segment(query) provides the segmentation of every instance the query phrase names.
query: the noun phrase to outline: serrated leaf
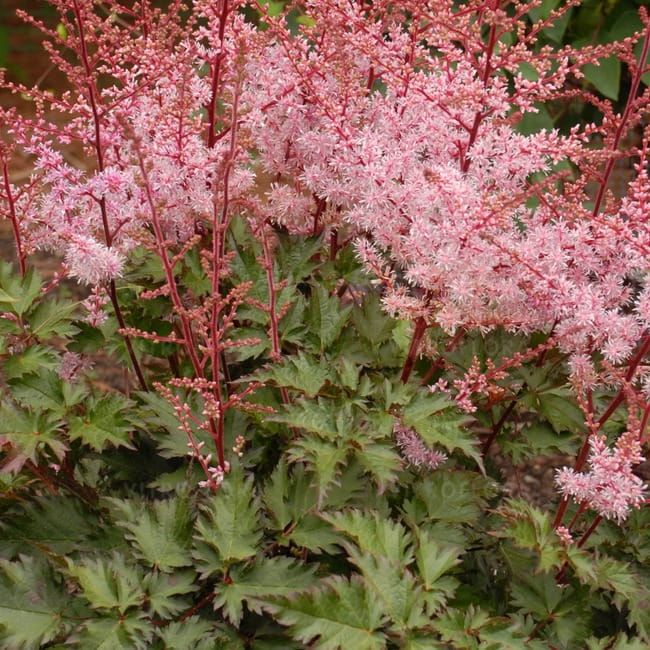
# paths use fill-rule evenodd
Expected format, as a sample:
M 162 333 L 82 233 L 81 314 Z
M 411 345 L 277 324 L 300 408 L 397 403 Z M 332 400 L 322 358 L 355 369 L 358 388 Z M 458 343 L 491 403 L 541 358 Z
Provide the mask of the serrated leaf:
M 300 594 L 289 599 L 284 599 L 275 604 L 264 605 L 264 609 L 272 613 L 281 624 L 287 626 L 293 638 L 320 650 L 332 650 L 352 648 L 359 650 L 379 650 L 386 647 L 387 639 L 381 628 L 385 621 L 385 614 L 380 611 L 371 595 L 367 591 L 360 577 L 354 576 L 349 580 L 338 575 L 319 582 L 311 592 Z
M 57 361 L 54 352 L 49 348 L 39 345 L 31 345 L 22 352 L 18 354 L 14 354 L 3 362 L 2 370 L 5 377 L 9 380 L 20 378 L 33 373 L 39 373 L 47 369 L 54 369 L 57 365 Z
M 31 557 L 22 556 L 19 561 L 11 562 L 0 558 L 0 640 L 4 649 L 41 647 L 72 627 L 74 615 L 80 612 L 71 610 L 71 597 L 44 560 L 37 560 Z
M 347 456 L 347 450 L 333 442 L 322 440 L 312 436 L 301 438 L 289 451 L 289 460 L 293 462 L 305 462 L 315 474 L 318 491 L 318 501 L 321 505 L 331 485 L 335 483 Z
M 399 634 L 403 638 L 408 629 L 421 627 L 427 624 L 428 620 L 425 614 L 426 603 L 423 596 L 421 587 L 417 584 L 414 576 L 408 569 L 404 568 L 385 557 L 377 557 L 356 552 L 352 560 L 362 573 L 364 582 L 367 588 L 373 595 L 381 610 L 389 616 L 391 621 L 390 630 Z
M 314 397 L 331 377 L 331 372 L 324 366 L 322 359 L 318 362 L 300 352 L 297 357 L 288 358 L 283 365 L 275 365 L 262 375 L 262 379 L 272 379 L 278 386 L 294 388 L 304 393 L 309 397 Z
M 387 342 L 391 337 L 393 331 L 396 325 L 396 321 L 385 313 L 381 305 L 380 299 L 376 293 L 371 293 L 365 299 L 361 307 L 355 307 L 352 313 L 352 320 L 354 324 L 356 332 L 374 346 Z
M 563 589 L 557 583 L 553 574 L 547 573 L 537 574 L 533 576 L 519 573 L 511 585 L 511 604 L 524 610 L 543 620 L 553 614 L 563 598 Z
M 64 457 L 67 447 L 59 438 L 60 420 L 54 415 L 50 413 L 30 412 L 18 408 L 8 403 L 2 403 L 0 407 L 0 444 L 6 444 L 10 446 L 3 465 L 3 471 L 15 472 L 19 471 L 27 460 L 37 463 L 37 453 L 49 449 L 59 460 Z
M 553 568 L 558 568 L 564 561 L 563 547 L 554 530 L 551 519 L 549 514 L 525 502 L 512 500 L 503 510 L 503 515 L 508 523 L 505 533 L 518 547 L 535 551 L 539 558 L 538 568 L 542 571 L 549 571 Z
M 348 319 L 351 312 L 351 306 L 343 306 L 338 298 L 330 296 L 326 288 L 317 284 L 312 290 L 307 313 L 310 331 L 317 335 L 321 350 L 327 349 L 339 336 Z
M 411 547 L 412 537 L 410 532 L 400 523 L 381 518 L 379 513 L 351 509 L 343 512 L 327 513 L 321 515 L 323 519 L 331 524 L 335 529 L 349 537 L 362 552 L 371 554 L 377 557 L 384 557 L 398 565 L 406 565 L 410 563 L 413 557 Z
M 441 635 L 443 640 L 450 643 L 451 647 L 462 648 L 478 648 L 476 641 L 479 631 L 490 623 L 490 614 L 471 604 L 466 610 L 449 608 L 432 621 L 433 628 Z
M 125 413 L 130 407 L 130 402 L 121 396 L 115 394 L 105 396 L 91 403 L 85 416 L 74 416 L 69 419 L 69 435 L 72 440 L 80 439 L 98 452 L 110 445 L 133 448 L 129 435 L 133 427 L 126 418 Z
M 330 524 L 319 518 L 315 515 L 306 515 L 299 519 L 291 531 L 288 533 L 287 538 L 297 546 L 305 548 L 314 553 L 321 553 L 334 554 L 336 551 L 336 546 L 341 544 L 341 537 L 335 532 Z
M 68 572 L 78 583 L 84 596 L 92 608 L 103 610 L 116 610 L 122 615 L 130 608 L 139 607 L 145 599 L 145 593 L 142 586 L 142 576 L 137 565 L 127 562 L 125 556 L 115 552 L 111 557 L 85 558 L 75 561 L 67 558 Z
M 143 404 L 138 414 L 148 425 L 156 439 L 161 456 L 165 458 L 186 458 L 188 450 L 188 437 L 185 432 L 179 430 L 179 422 L 173 406 L 161 396 L 152 392 L 138 394 L 139 399 Z M 192 434 L 198 443 L 202 442 L 209 444 L 210 442 L 206 433 L 198 429 L 190 420 Z M 200 413 L 201 410 L 193 397 L 186 397 L 182 400 L 191 408 L 193 413 Z M 163 429 L 162 433 L 159 429 Z
M 447 396 L 431 395 L 418 395 L 415 400 L 404 409 L 402 418 L 405 425 L 414 429 L 430 448 L 435 448 L 439 444 L 451 453 L 457 449 L 467 456 L 471 458 L 483 469 L 483 461 L 479 450 L 476 436 L 466 429 L 466 425 L 473 420 L 450 404 Z
M 169 499 L 140 503 L 117 499 L 109 499 L 121 515 L 116 524 L 127 531 L 125 537 L 135 548 L 136 555 L 152 567 L 168 572 L 176 568 L 192 565 L 189 548 L 191 521 L 188 501 L 182 497 L 174 497 Z
M 0 265 L 0 305 L 5 306 L 8 310 L 21 316 L 30 308 L 41 292 L 42 281 L 39 275 L 34 271 L 33 267 L 28 268 L 27 272 L 24 277 L 14 272 L 12 265 L 3 261 Z
M 149 607 L 157 615 L 168 619 L 187 609 L 189 604 L 187 599 L 180 597 L 198 590 L 199 586 L 194 583 L 196 575 L 194 571 L 176 571 L 170 574 L 154 572 L 145 576 L 143 583 L 148 599 Z
M 193 650 L 214 650 L 215 646 L 215 641 L 220 641 L 219 637 L 213 632 L 213 626 L 210 622 L 196 616 L 192 616 L 181 621 L 173 621 L 165 627 L 157 631 L 158 636 L 162 639 L 166 650 L 186 650 L 190 648 Z M 223 646 L 217 645 L 217 649 Z
M 24 406 L 41 410 L 49 410 L 61 414 L 65 411 L 65 405 L 61 383 L 61 381 L 55 372 L 51 371 L 42 371 L 38 374 L 34 374 L 23 377 L 18 381 L 11 381 L 12 394 L 15 400 L 19 402 Z
M 261 614 L 263 604 L 267 603 L 271 597 L 284 596 L 289 596 L 299 591 L 303 591 L 312 586 L 314 581 L 314 569 L 303 565 L 289 558 L 280 557 L 266 559 L 260 557 L 252 567 L 236 567 L 230 572 L 228 581 L 223 583 L 216 588 L 215 608 L 222 608 L 227 619 L 236 626 L 240 624 L 243 614 L 243 607 L 244 601 L 250 610 Z
M 439 543 L 436 539 L 434 539 L 423 529 L 418 535 L 415 556 L 419 574 L 427 591 L 435 590 L 439 579 L 445 574 L 460 563 L 460 556 L 462 551 L 459 547 Z
M 330 438 L 336 437 L 339 433 L 336 416 L 337 411 L 332 401 L 320 398 L 315 401 L 302 399 L 285 406 L 284 411 L 268 418 L 272 421 L 284 423 L 291 427 L 299 428 Z
M 197 538 L 211 548 L 215 550 L 221 562 L 226 563 L 249 558 L 256 554 L 261 535 L 258 513 L 259 505 L 253 489 L 253 480 L 251 476 L 245 478 L 241 470 L 235 469 L 226 478 L 219 491 L 211 495 L 202 509 L 202 514 L 196 524 Z M 208 571 L 218 570 L 218 567 L 209 566 Z
M 448 471 L 438 470 L 428 476 L 426 481 L 415 483 L 414 488 L 415 498 L 406 502 L 404 510 L 414 522 L 419 523 L 423 520 L 429 519 L 462 524 L 472 524 L 481 514 L 486 497 L 490 495 L 492 490 L 491 485 L 485 478 L 475 472 L 463 471 Z
M 74 314 L 77 304 L 54 300 L 44 300 L 29 314 L 29 321 L 32 335 L 40 339 L 44 339 L 53 336 L 68 337 L 76 333 L 77 329 L 71 324 L 74 319 Z
M 83 632 L 77 635 L 76 639 L 81 647 L 96 650 L 148 650 L 151 646 L 151 641 L 154 631 L 153 623 L 142 619 L 142 615 L 130 612 L 127 616 L 113 617 L 105 617 L 93 619 L 86 623 Z
M 375 478 L 380 495 L 383 494 L 389 485 L 394 484 L 397 480 L 399 471 L 402 469 L 402 462 L 401 457 L 395 450 L 394 446 L 384 443 L 372 443 L 363 445 L 363 449 L 356 452 L 356 457 L 362 467 Z
M 317 501 L 317 493 L 311 477 L 306 471 L 304 464 L 296 464 L 290 469 L 285 459 L 281 458 L 269 481 L 265 484 L 263 498 L 265 504 L 272 514 L 277 529 L 285 529 L 291 521 L 297 521 L 307 513 L 316 507 Z
M 84 510 L 78 501 L 61 496 L 41 496 L 23 505 L 20 511 L 11 512 L 0 525 L 0 554 L 9 558 L 29 546 L 45 550 L 50 553 L 66 554 L 93 544 L 95 536 L 100 533 L 98 520 L 96 516 Z

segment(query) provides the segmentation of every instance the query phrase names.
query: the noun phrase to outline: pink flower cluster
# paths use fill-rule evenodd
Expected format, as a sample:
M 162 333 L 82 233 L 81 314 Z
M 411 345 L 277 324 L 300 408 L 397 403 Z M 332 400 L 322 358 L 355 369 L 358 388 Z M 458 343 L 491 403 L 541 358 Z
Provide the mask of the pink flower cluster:
M 627 518 L 631 509 L 638 508 L 644 503 L 644 483 L 633 471 L 633 467 L 644 459 L 638 437 L 638 433 L 626 432 L 616 442 L 613 448 L 608 448 L 604 436 L 593 435 L 590 440 L 590 453 L 588 459 L 589 471 L 577 472 L 570 468 L 562 468 L 557 471 L 556 482 L 564 496 L 574 498 L 578 503 L 586 505 L 603 517 L 621 522 Z
M 448 459 L 445 453 L 428 448 L 415 430 L 406 427 L 399 423 L 394 426 L 394 433 L 397 443 L 400 448 L 405 459 L 412 465 L 416 467 L 422 467 L 431 470 L 437 469 L 441 464 Z

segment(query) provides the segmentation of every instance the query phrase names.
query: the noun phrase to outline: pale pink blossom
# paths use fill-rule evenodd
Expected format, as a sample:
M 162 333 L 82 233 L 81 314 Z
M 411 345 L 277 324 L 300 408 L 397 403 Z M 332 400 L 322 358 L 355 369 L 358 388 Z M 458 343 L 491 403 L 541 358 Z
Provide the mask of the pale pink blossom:
M 613 519 L 620 523 L 627 518 L 631 509 L 639 508 L 644 502 L 644 483 L 633 471 L 633 466 L 643 461 L 644 458 L 637 434 L 633 432 L 625 432 L 616 442 L 613 448 L 608 447 L 604 436 L 593 435 L 590 440 L 590 453 L 588 459 L 589 470 L 581 473 L 567 467 L 557 470 L 556 482 L 565 497 L 572 497 L 576 502 L 586 505 L 607 519 Z
M 394 428 L 394 434 L 398 445 L 405 459 L 412 465 L 416 467 L 422 467 L 431 470 L 437 469 L 441 464 L 447 460 L 446 454 L 442 452 L 430 449 L 419 436 L 415 430 L 404 426 L 398 423 Z

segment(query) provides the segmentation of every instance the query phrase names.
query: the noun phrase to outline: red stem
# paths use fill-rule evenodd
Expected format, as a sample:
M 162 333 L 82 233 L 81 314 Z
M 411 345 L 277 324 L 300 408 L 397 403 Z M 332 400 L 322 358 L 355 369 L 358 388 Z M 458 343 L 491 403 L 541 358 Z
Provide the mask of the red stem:
M 596 529 L 603 519 L 602 515 L 597 515 L 592 523 L 589 527 L 585 532 L 577 543 L 577 547 L 580 548 L 585 544 Z M 563 582 L 568 566 L 566 561 L 561 567 L 556 576 L 556 582 L 560 583 Z
M 181 326 L 185 343 L 195 374 L 197 378 L 204 379 L 204 375 L 195 342 L 191 324 L 179 293 L 171 262 L 166 249 L 164 236 L 153 197 L 150 182 L 138 140 L 134 137 L 134 148 L 137 155 L 146 195 L 152 218 L 152 225 L 156 239 L 158 254 L 162 262 L 173 306 L 181 321 Z M 225 458 L 223 440 L 223 417 L 219 417 L 218 422 L 211 416 L 209 420 L 211 434 L 217 451 L 221 468 L 225 468 Z
M 94 140 L 98 169 L 100 173 L 104 171 L 104 159 L 101 141 L 101 126 L 99 112 L 99 95 L 93 79 L 92 68 L 90 64 L 85 37 L 83 18 L 77 0 L 73 0 L 73 9 L 79 30 L 80 54 L 87 78 L 87 86 L 93 119 L 95 136 Z M 129 335 L 123 335 L 128 354 L 139 383 L 143 391 L 149 391 Z M 115 283 L 112 279 L 109 286 L 109 296 L 120 328 L 125 330 L 126 326 L 118 299 Z M 106 245 L 110 249 L 113 240 L 110 230 L 105 199 L 103 195 L 99 202 Z
M 228 14 L 229 4 L 228 0 L 222 0 L 220 17 L 219 18 L 219 36 L 220 48 L 215 58 L 211 83 L 211 95 L 207 110 L 208 114 L 208 123 L 207 144 L 209 148 L 213 147 L 216 141 L 215 125 L 216 115 L 216 106 L 221 75 L 222 63 L 224 56 L 224 50 L 223 46 L 225 34 L 225 29 L 226 19 Z
M 625 382 L 629 383 L 633 378 L 637 368 L 645 356 L 650 350 L 650 334 L 646 334 L 642 340 L 639 350 L 635 356 L 631 361 L 625 376 Z M 621 388 L 606 410 L 597 421 L 596 431 L 602 427 L 623 401 L 624 397 L 624 393 L 623 388 Z M 588 456 L 589 444 L 590 438 L 593 432 L 589 431 L 576 459 L 574 466 L 574 471 L 579 471 L 584 465 Z M 568 498 L 564 497 L 560 503 L 552 526 L 556 527 L 560 525 L 568 506 Z
M 473 124 L 470 131 L 469 139 L 461 157 L 461 169 L 464 173 L 468 171 L 472 160 L 468 156 L 469 152 L 477 137 L 480 125 L 484 116 L 479 110 L 475 116 Z M 487 87 L 487 82 L 490 76 L 492 69 L 491 64 L 491 60 L 497 40 L 496 24 L 493 24 L 490 29 L 486 51 L 486 61 L 482 76 L 483 87 Z
M 426 331 L 427 327 L 426 321 L 423 317 L 419 317 L 415 322 L 414 330 L 406 360 L 401 375 L 401 379 L 402 383 L 407 383 L 414 367 L 419 347 Z
M 264 265 L 266 273 L 267 283 L 269 295 L 269 304 L 268 308 L 270 321 L 270 327 L 272 351 L 272 357 L 274 361 L 279 361 L 282 356 L 276 305 L 277 303 L 277 293 L 273 271 L 273 260 L 267 236 L 262 225 L 261 235 L 264 257 Z M 290 404 L 289 395 L 286 387 L 280 387 L 280 393 L 284 404 Z
M 6 195 L 9 208 L 9 216 L 12 226 L 16 249 L 21 275 L 24 277 L 26 273 L 26 258 L 22 246 L 22 241 L 15 207 L 15 203 L 10 184 L 7 163 L 3 162 L 3 177 Z
M 615 153 L 618 149 L 621 140 L 625 132 L 625 126 L 630 116 L 634 102 L 636 99 L 648 54 L 650 50 L 650 23 L 647 29 L 641 54 L 637 68 L 635 72 L 625 108 L 615 134 L 611 149 L 612 156 L 607 163 L 600 182 L 600 187 L 597 195 L 592 213 L 594 217 L 599 213 L 605 194 L 610 176 L 613 170 L 615 163 Z

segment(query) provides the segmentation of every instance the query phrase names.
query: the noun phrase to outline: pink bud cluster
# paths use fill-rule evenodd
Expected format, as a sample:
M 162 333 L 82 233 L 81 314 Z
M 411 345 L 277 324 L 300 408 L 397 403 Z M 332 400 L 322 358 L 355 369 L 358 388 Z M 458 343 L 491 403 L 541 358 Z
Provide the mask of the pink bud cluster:
M 588 458 L 589 470 L 585 472 L 577 472 L 570 468 L 562 468 L 557 471 L 556 482 L 565 497 L 570 497 L 594 510 L 603 517 L 621 522 L 627 518 L 631 509 L 638 508 L 644 503 L 644 483 L 633 471 L 633 467 L 644 460 L 637 433 L 627 431 L 616 442 L 613 448 L 608 447 L 604 436 L 594 435 L 590 440 L 590 453 Z
M 441 464 L 447 460 L 447 456 L 442 452 L 430 449 L 419 436 L 416 431 L 401 424 L 397 423 L 394 428 L 394 435 L 404 457 L 408 463 L 416 467 L 422 467 L 426 469 L 433 470 L 437 469 Z

